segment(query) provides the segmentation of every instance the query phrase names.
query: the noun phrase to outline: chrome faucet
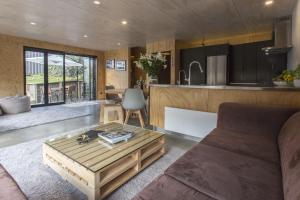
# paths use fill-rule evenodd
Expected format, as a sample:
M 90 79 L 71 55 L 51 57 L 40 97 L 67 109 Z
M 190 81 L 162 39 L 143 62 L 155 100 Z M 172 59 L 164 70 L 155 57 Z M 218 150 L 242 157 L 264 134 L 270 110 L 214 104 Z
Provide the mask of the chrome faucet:
M 189 65 L 189 73 L 188 84 L 191 85 L 191 69 L 193 65 L 193 64 L 197 64 L 197 65 L 199 68 L 201 73 L 205 73 L 204 72 L 202 68 L 201 63 L 197 61 L 192 61 Z
M 179 84 L 177 85 L 181 85 L 181 77 L 180 76 L 182 71 L 184 75 L 184 81 L 187 82 L 188 80 L 186 76 L 186 74 L 185 70 L 180 70 L 179 73 L 179 79 L 177 83 Z

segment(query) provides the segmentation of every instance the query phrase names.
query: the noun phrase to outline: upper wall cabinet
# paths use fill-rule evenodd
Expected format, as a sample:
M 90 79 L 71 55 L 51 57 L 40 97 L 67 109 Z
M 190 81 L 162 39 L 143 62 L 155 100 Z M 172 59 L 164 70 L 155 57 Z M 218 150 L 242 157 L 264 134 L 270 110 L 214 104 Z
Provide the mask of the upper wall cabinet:
M 229 77 L 229 84 L 249 84 L 268 85 L 272 83 L 272 77 L 287 68 L 287 54 L 282 54 L 272 55 L 266 56 L 261 49 L 264 47 L 273 46 L 273 41 L 264 41 L 260 42 L 238 45 L 231 46 L 230 51 Z
M 205 48 L 205 52 L 207 57 L 210 56 L 228 55 L 229 53 L 230 46 L 228 44 L 224 44 L 224 45 L 206 46 Z

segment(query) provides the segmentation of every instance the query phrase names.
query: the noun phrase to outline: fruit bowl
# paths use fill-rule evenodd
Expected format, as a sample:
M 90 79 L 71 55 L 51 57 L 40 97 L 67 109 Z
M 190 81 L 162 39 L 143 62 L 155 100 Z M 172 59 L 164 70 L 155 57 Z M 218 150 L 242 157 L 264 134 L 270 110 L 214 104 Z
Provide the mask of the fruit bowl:
M 284 87 L 288 86 L 287 82 L 285 81 L 273 81 L 273 84 L 280 87 Z

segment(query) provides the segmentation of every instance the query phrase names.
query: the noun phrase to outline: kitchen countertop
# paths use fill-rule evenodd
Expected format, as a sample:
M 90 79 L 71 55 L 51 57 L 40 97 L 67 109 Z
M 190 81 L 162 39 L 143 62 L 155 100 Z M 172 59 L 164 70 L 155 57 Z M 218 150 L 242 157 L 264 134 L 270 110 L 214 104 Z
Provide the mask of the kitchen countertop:
M 151 84 L 150 87 L 172 87 L 183 88 L 202 89 L 211 89 L 230 90 L 244 90 L 263 91 L 300 91 L 300 88 L 290 87 L 280 87 L 276 86 L 270 87 L 249 86 L 233 86 L 225 85 L 219 86 L 201 85 L 180 85 L 162 84 Z

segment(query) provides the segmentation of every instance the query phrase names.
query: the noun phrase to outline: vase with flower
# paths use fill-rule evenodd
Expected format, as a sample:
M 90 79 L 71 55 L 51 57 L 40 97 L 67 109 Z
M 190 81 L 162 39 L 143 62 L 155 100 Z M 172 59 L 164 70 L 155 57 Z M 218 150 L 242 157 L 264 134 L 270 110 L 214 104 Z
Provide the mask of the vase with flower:
M 147 73 L 148 79 L 148 84 L 157 84 L 158 82 L 158 76 L 161 70 L 167 69 L 166 68 L 166 57 L 162 54 L 160 52 L 156 54 L 141 54 L 139 60 L 135 61 L 135 64 L 140 68 L 146 73 Z

